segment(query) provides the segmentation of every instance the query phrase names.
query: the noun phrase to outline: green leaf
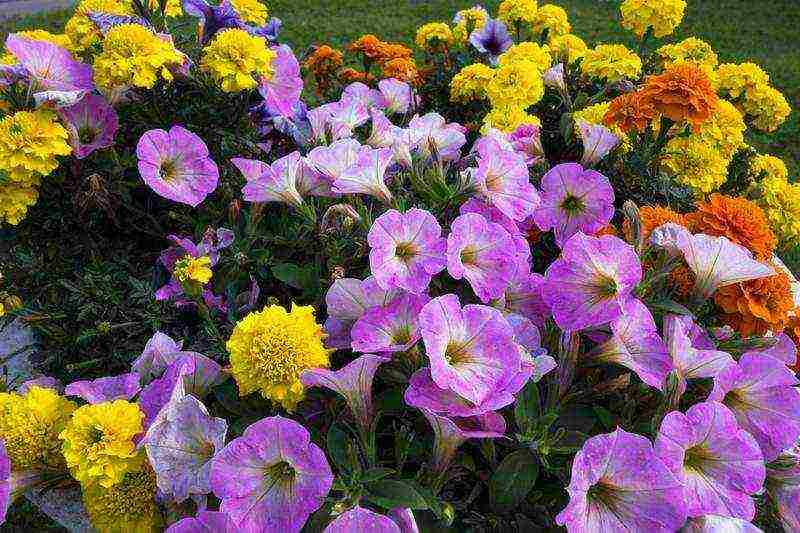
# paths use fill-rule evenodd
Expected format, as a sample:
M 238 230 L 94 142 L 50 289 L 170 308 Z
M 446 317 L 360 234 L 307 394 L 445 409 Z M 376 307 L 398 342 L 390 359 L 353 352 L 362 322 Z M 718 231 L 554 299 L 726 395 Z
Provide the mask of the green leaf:
M 395 474 L 395 470 L 387 468 L 377 467 L 370 469 L 363 473 L 360 478 L 361 482 L 366 483 L 371 483 L 379 480 L 389 476 Z
M 296 289 L 304 289 L 312 286 L 314 277 L 312 271 L 306 268 L 302 268 L 297 265 L 290 263 L 280 263 L 272 267 L 272 274 L 280 281 Z
M 538 476 L 539 465 L 535 458 L 528 449 L 522 449 L 508 454 L 489 480 L 489 494 L 490 502 L 504 512 L 512 510 L 523 501 L 534 485 Z
M 327 451 L 336 466 L 343 472 L 351 472 L 358 466 L 353 464 L 352 457 L 355 457 L 355 445 L 347 433 L 337 422 L 330 426 L 326 439 L 327 443 Z
M 517 397 L 514 410 L 516 422 L 522 434 L 527 434 L 534 429 L 536 422 L 540 415 L 540 398 L 537 384 L 533 380 L 529 380 Z
M 369 500 L 379 506 L 387 509 L 391 509 L 397 507 L 405 507 L 417 510 L 423 510 L 429 508 L 426 500 L 410 482 L 398 480 L 384 479 L 373 483 L 368 484 Z
M 594 406 L 593 409 L 598 419 L 604 427 L 606 429 L 611 429 L 615 426 L 613 416 L 609 411 L 604 408 L 600 406 Z

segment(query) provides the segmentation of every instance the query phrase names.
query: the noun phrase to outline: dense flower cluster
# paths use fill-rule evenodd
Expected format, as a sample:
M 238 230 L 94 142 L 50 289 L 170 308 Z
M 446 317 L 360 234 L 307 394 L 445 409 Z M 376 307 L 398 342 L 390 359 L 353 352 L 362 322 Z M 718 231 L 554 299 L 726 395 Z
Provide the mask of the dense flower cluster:
M 224 92 L 237 92 L 255 88 L 262 78 L 270 79 L 274 74 L 273 64 L 276 54 L 266 46 L 264 38 L 250 35 L 246 31 L 239 29 L 227 29 L 217 33 L 211 42 L 205 47 L 200 67 L 208 71 Z

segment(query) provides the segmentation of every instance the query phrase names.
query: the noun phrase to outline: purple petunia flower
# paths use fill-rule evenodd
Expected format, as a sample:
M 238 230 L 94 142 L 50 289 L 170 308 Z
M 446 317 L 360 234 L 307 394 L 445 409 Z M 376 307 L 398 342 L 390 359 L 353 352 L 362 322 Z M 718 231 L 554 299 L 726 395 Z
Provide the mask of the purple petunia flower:
M 35 386 L 41 388 L 50 389 L 56 391 L 60 394 L 63 393 L 64 389 L 63 385 L 56 379 L 48 376 L 41 376 L 26 381 L 19 385 L 16 391 L 20 394 L 24 394 L 28 392 L 30 388 Z
M 353 82 L 344 88 L 341 95 L 340 102 L 344 104 L 355 101 L 365 107 L 368 111 L 374 109 L 384 109 L 386 104 L 382 95 L 377 89 L 372 89 L 363 83 L 359 82 Z
M 11 462 L 6 450 L 3 440 L 0 440 L 0 525 L 5 523 L 8 509 L 12 503 L 11 470 Z
M 711 401 L 693 405 L 685 414 L 675 411 L 667 414 L 662 422 L 655 444 L 655 451 L 658 456 L 683 484 L 687 515 L 691 517 L 713 514 L 751 520 L 755 514 L 755 505 L 751 495 L 761 490 L 765 477 L 764 461 L 758 445 L 750 434 L 740 428 L 732 412 L 721 403 Z
M 504 23 L 496 19 L 488 18 L 481 29 L 473 31 L 469 38 L 470 42 L 479 53 L 487 55 L 491 64 L 496 65 L 499 56 L 513 45 L 513 41 Z
M 369 117 L 369 109 L 359 99 L 353 98 L 327 104 L 329 108 L 330 116 L 327 121 L 333 138 L 351 137 L 355 129 L 368 121 Z
M 359 154 L 369 149 L 369 147 L 364 147 L 356 139 L 344 139 L 333 142 L 330 146 L 322 146 L 316 147 L 310 151 L 306 157 L 306 163 L 323 176 L 332 185 L 345 171 L 356 164 Z
M 583 152 L 580 164 L 588 168 L 601 160 L 619 144 L 620 139 L 604 126 L 595 124 L 590 124 L 584 121 L 579 121 L 578 127 L 583 147 Z
M 70 396 L 77 396 L 91 404 L 100 403 L 117 399 L 131 400 L 141 389 L 140 382 L 140 377 L 136 372 L 126 374 L 99 378 L 94 380 L 74 382 L 66 386 L 65 395 Z
M 550 306 L 546 302 L 542 293 L 545 281 L 544 277 L 537 273 L 531 272 L 530 265 L 518 262 L 517 269 L 508 284 L 500 298 L 491 304 L 506 314 L 513 313 L 527 317 L 538 326 L 543 326 L 551 314 Z
M 388 514 L 392 519 L 400 528 L 400 533 L 419 533 L 419 529 L 413 513 L 410 508 L 397 507 L 390 510 Z
M 10 34 L 5 41 L 6 49 L 17 59 L 19 66 L 23 68 L 25 78 L 31 80 L 39 90 L 67 91 L 82 90 L 90 91 L 94 88 L 92 69 L 89 65 L 76 61 L 68 51 L 50 42 L 34 40 L 15 34 Z
M 210 416 L 204 405 L 194 395 L 179 395 L 173 397 L 161 411 L 147 431 L 145 438 L 145 448 L 150 462 L 156 474 L 159 489 L 178 503 L 193 495 L 204 495 L 211 492 L 210 480 L 211 462 L 215 454 L 224 446 L 227 425 L 226 420 Z
M 340 515 L 325 528 L 324 533 L 402 533 L 397 524 L 389 517 L 375 513 L 358 505 Z
M 456 123 L 447 123 L 443 117 L 434 111 L 425 115 L 412 118 L 408 125 L 407 131 L 412 143 L 411 148 L 416 151 L 423 160 L 427 160 L 436 155 L 440 161 L 450 161 L 458 159 L 461 154 L 461 149 L 466 143 L 465 128 Z
M 566 90 L 565 74 L 564 69 L 564 63 L 559 63 L 551 67 L 544 72 L 542 76 L 542 79 L 545 86 L 555 88 L 563 94 Z
M 766 463 L 774 460 L 779 454 L 795 445 L 800 435 L 800 391 L 796 388 L 800 382 L 792 371 L 783 363 L 771 357 L 755 352 L 748 352 L 742 355 L 737 365 L 732 363 L 714 378 L 714 386 L 708 399 L 725 404 L 734 414 L 741 427 L 752 435 L 759 444 Z
M 267 530 L 274 531 L 299 532 L 310 515 L 320 507 L 331 488 L 333 475 L 322 450 L 310 441 L 310 435 L 304 427 L 294 421 L 278 416 L 263 419 L 249 426 L 242 435 L 229 443 L 214 458 L 211 471 L 211 486 L 216 496 L 221 500 L 220 511 L 228 513 L 237 528 L 246 533 L 254 533 Z
M 510 234 L 499 224 L 487 221 L 483 216 L 473 213 L 459 215 L 451 224 L 451 232 L 447 238 L 447 271 L 455 279 L 466 278 L 478 298 L 485 303 L 502 295 L 516 270 L 518 259 L 515 244 Z
M 141 380 L 146 384 L 162 375 L 166 369 L 182 352 L 182 343 L 174 341 L 171 337 L 159 331 L 157 331 L 147 342 L 144 349 L 134 362 L 132 366 L 132 370 L 139 375 Z
M 110 13 L 98 12 L 91 12 L 86 15 L 101 33 L 105 36 L 111 28 L 124 24 L 137 24 L 145 27 L 155 32 L 155 30 L 150 22 L 140 17 L 128 15 L 119 15 Z
M 680 533 L 764 533 L 761 529 L 749 522 L 741 519 L 714 515 L 705 515 L 701 517 L 690 518 L 680 530 Z
M 713 343 L 701 328 L 695 324 L 691 317 L 669 314 L 664 317 L 663 324 L 663 330 L 664 338 L 677 380 L 677 395 L 681 396 L 685 392 L 687 379 L 710 378 L 717 376 L 724 369 L 733 363 L 733 358 L 726 352 L 717 350 Z
M 614 213 L 614 192 L 608 178 L 596 171 L 584 169 L 579 163 L 564 163 L 554 167 L 543 176 L 541 185 L 542 191 L 541 203 L 534 213 L 534 221 L 542 231 L 554 230 L 557 244 L 562 247 L 567 240 L 579 231 L 588 234 L 594 234 L 610 222 Z
M 560 258 L 550 265 L 545 274 L 545 285 L 542 290 L 545 300 L 551 308 L 557 324 L 563 330 L 576 331 L 589 327 L 604 325 L 619 317 L 627 302 L 631 299 L 633 290 L 642 278 L 642 268 L 638 257 L 631 246 L 614 236 L 591 237 L 579 232 L 565 242 Z
M 203 510 L 198 510 L 196 517 L 189 517 L 176 522 L 166 529 L 164 533 L 215 533 L 226 532 L 234 530 L 234 525 L 227 513 Z
M 418 104 L 418 99 L 413 95 L 413 90 L 409 84 L 393 78 L 389 78 L 378 81 L 378 88 L 386 106 L 384 111 L 388 114 L 405 114 L 412 108 L 416 108 Z
M 73 149 L 73 154 L 80 160 L 97 150 L 113 146 L 118 126 L 118 119 L 115 111 L 101 95 L 85 95 L 77 104 L 58 110 L 68 130 L 70 144 Z
M 376 353 L 389 354 L 393 352 L 403 352 L 409 350 L 421 337 L 418 322 L 419 311 L 430 301 L 430 296 L 405 293 L 394 299 L 385 306 L 375 307 L 366 310 L 353 326 L 351 332 L 353 351 L 365 353 Z
M 620 531 L 648 531 L 656 533 L 671 533 L 679 529 L 686 519 L 681 483 L 659 459 L 648 438 L 618 429 L 611 433 L 599 435 L 588 439 L 573 460 L 571 480 L 567 490 L 570 496 L 569 504 L 556 518 L 557 524 L 566 526 L 569 533 L 586 533 Z
M 367 241 L 371 249 L 369 256 L 371 271 L 378 284 L 384 289 L 399 288 L 415 294 L 422 294 L 427 288 L 434 275 L 444 270 L 446 263 L 444 254 L 446 245 L 445 239 L 441 237 L 441 228 L 435 217 L 429 211 L 413 208 L 404 213 L 394 210 L 388 210 L 375 220 L 367 236 Z
M 359 151 L 355 163 L 343 171 L 333 182 L 332 190 L 339 194 L 364 194 L 376 197 L 387 205 L 391 204 L 393 197 L 385 182 L 387 170 L 393 159 L 392 150 L 387 148 L 375 149 L 367 147 Z
M 472 438 L 499 438 L 504 436 L 506 429 L 506 423 L 501 414 L 489 412 L 471 418 L 449 418 L 438 415 L 426 409 L 422 409 L 423 414 L 431 425 L 434 432 L 434 443 L 433 458 L 431 466 L 434 472 L 440 473 L 446 471 L 461 444 Z
M 294 106 L 299 100 L 303 87 L 303 81 L 300 75 L 300 66 L 291 48 L 286 44 L 275 47 L 273 51 L 277 54 L 273 62 L 274 73 L 270 79 L 262 79 L 258 89 L 268 108 L 275 110 L 286 116 L 292 116 Z
M 306 387 L 322 387 L 327 388 L 341 395 L 347 403 L 355 419 L 361 427 L 366 429 L 372 426 L 374 412 L 372 405 L 372 385 L 375 373 L 380 365 L 391 360 L 390 358 L 368 354 L 361 356 L 337 371 L 320 368 L 305 370 L 300 374 L 300 381 Z
M 767 468 L 767 479 L 766 486 L 770 499 L 774 502 L 778 512 L 778 518 L 786 531 L 800 531 L 800 441 L 795 447 L 781 455 L 778 460 Z
M 488 398 L 495 389 L 520 371 L 521 358 L 514 342 L 512 328 L 499 311 L 490 307 L 479 305 L 468 305 L 461 308 L 457 295 L 449 294 L 431 300 L 420 312 L 419 319 L 423 340 L 430 363 L 430 375 L 439 388 L 452 391 L 474 404 L 479 404 Z
M 395 289 L 382 289 L 373 277 L 369 277 L 363 281 L 357 279 L 347 278 L 337 279 L 331 286 L 325 296 L 328 315 L 324 325 L 324 329 L 328 335 L 325 341 L 327 347 L 334 348 L 348 348 L 352 345 L 350 332 L 353 325 L 368 309 L 378 306 L 382 307 L 390 304 L 402 291 Z
M 263 37 L 273 43 L 277 38 L 281 25 L 281 21 L 273 17 L 264 26 L 256 27 L 246 24 L 236 10 L 231 4 L 229 0 L 224 0 L 218 5 L 210 5 L 204 0 L 182 0 L 183 9 L 189 15 L 199 18 L 198 38 L 201 43 L 205 43 L 211 40 L 217 32 L 227 28 L 235 28 L 242 29 L 251 34 Z
M 391 122 L 380 109 L 374 108 L 370 110 L 372 127 L 370 135 L 365 142 L 374 148 L 391 148 L 394 143 L 396 135 L 402 130 Z
M 298 207 L 303 204 L 303 199 L 298 189 L 298 182 L 301 170 L 301 158 L 300 153 L 295 151 L 275 161 L 270 165 L 254 160 L 239 158 L 232 158 L 230 162 L 239 169 L 248 181 L 242 190 L 244 200 L 251 202 L 279 202 Z
M 180 126 L 175 125 L 168 132 L 160 129 L 150 130 L 142 135 L 137 145 L 138 170 L 145 183 L 155 192 L 166 199 L 196 207 L 212 192 L 216 189 L 219 176 L 218 167 L 209 156 L 209 151 L 200 137 Z
M 516 152 L 505 150 L 495 140 L 486 143 L 478 157 L 478 167 L 470 170 L 471 179 L 477 192 L 478 197 L 497 208 L 503 213 L 514 221 L 521 222 L 531 215 L 539 205 L 541 200 L 538 192 L 534 186 L 530 183 L 527 165 L 524 158 Z
M 531 166 L 539 163 L 545 161 L 545 153 L 541 140 L 540 127 L 534 124 L 524 124 L 517 127 L 512 133 L 508 134 L 507 139 L 515 151 L 523 156 L 527 165 Z
M 593 355 L 596 360 L 620 364 L 632 370 L 647 384 L 662 391 L 667 374 L 672 370 L 672 364 L 666 347 L 659 334 L 654 320 L 648 308 L 638 299 L 632 298 L 625 305 L 620 316 L 611 322 L 611 336 L 599 345 Z

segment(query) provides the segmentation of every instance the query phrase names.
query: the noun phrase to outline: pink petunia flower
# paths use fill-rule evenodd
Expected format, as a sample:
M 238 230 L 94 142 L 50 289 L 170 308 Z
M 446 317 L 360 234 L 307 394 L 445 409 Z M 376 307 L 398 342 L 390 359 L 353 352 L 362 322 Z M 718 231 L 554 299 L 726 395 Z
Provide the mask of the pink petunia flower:
M 277 54 L 273 62 L 274 73 L 270 79 L 262 79 L 258 89 L 268 107 L 290 117 L 293 113 L 292 108 L 298 101 L 303 88 L 303 81 L 300 75 L 300 66 L 294 54 L 289 46 L 284 44 L 276 47 L 272 50 Z
M 378 81 L 378 88 L 386 105 L 385 112 L 388 114 L 404 114 L 409 112 L 409 110 L 418 106 L 418 99 L 413 95 L 413 90 L 409 84 L 393 78 L 389 78 Z
M 298 189 L 301 176 L 301 158 L 300 153 L 295 151 L 276 160 L 270 165 L 254 160 L 239 158 L 231 159 L 231 163 L 241 171 L 247 181 L 242 190 L 244 200 L 251 202 L 276 202 L 285 203 L 297 207 L 303 204 L 303 197 Z
M 499 209 L 503 213 L 514 221 L 521 222 L 531 215 L 541 202 L 539 193 L 529 180 L 528 168 L 524 158 L 515 152 L 505 150 L 495 141 L 491 141 L 480 153 L 478 159 L 478 167 L 470 170 L 470 177 L 479 198 Z
M 430 300 L 430 296 L 405 293 L 394 299 L 386 305 L 367 309 L 361 317 L 354 323 L 351 333 L 353 350 L 362 353 L 373 353 L 390 354 L 394 352 L 401 352 L 409 350 L 420 338 L 418 319 L 419 313 L 423 307 Z
M 385 289 L 380 287 L 374 277 L 369 277 L 363 281 L 350 278 L 342 278 L 335 281 L 327 292 L 325 298 L 328 316 L 324 324 L 324 329 L 328 336 L 325 340 L 326 347 L 342 349 L 351 347 L 351 329 L 357 320 L 362 317 L 367 310 L 376 307 L 385 307 L 402 294 L 401 290 L 395 288 Z
M 67 50 L 49 42 L 30 39 L 21 35 L 11 34 L 6 38 L 5 47 L 17 60 L 21 69 L 20 73 L 25 79 L 30 79 L 39 90 L 63 91 L 71 91 L 78 90 L 91 91 L 94 87 L 92 69 L 89 65 L 76 61 Z
M 393 159 L 392 150 L 387 148 L 376 149 L 368 148 L 359 151 L 355 163 L 344 170 L 333 182 L 332 190 L 339 194 L 364 194 L 376 197 L 387 205 L 391 204 L 393 197 L 385 182 L 386 178 L 386 172 Z
M 102 96 L 90 94 L 85 96 L 75 104 L 59 110 L 60 115 L 64 121 L 69 134 L 69 141 L 75 156 L 81 160 L 97 150 L 113 146 L 115 137 L 118 127 L 118 117 L 114 110 Z

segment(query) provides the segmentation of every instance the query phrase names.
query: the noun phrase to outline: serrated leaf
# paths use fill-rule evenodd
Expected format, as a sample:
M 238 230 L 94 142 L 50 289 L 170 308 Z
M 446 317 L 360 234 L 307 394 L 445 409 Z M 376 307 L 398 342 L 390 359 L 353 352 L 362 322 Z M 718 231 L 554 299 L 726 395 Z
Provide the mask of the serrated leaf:
M 425 499 L 411 483 L 405 481 L 388 479 L 384 479 L 373 483 L 368 484 L 368 499 L 373 503 L 383 508 L 390 509 L 397 507 L 405 507 L 416 510 L 423 510 L 429 508 Z
M 502 511 L 507 512 L 516 508 L 522 502 L 533 487 L 538 476 L 539 466 L 533 454 L 528 449 L 521 449 L 507 455 L 489 480 L 489 494 L 490 502 Z

